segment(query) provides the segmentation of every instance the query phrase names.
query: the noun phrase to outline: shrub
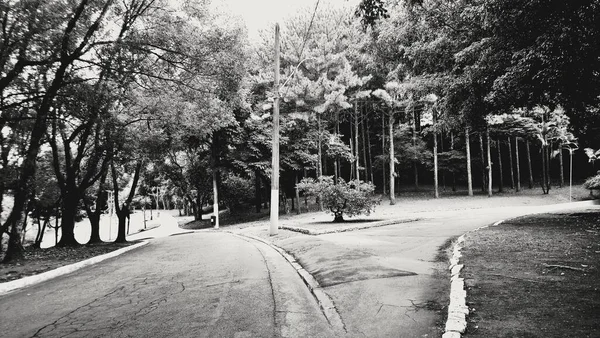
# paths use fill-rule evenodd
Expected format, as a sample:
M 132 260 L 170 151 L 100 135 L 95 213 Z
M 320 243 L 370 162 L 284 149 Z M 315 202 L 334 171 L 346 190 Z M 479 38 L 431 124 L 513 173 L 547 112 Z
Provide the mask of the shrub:
M 330 175 L 317 180 L 310 178 L 303 179 L 297 186 L 300 191 L 313 196 L 319 196 L 325 206 L 334 216 L 333 222 L 344 222 L 343 215 L 354 216 L 361 214 L 369 215 L 374 209 L 375 205 L 379 204 L 379 200 L 372 198 L 375 186 L 372 184 L 357 180 L 346 182 L 340 178 L 338 184 L 334 184 L 333 178 Z
M 229 175 L 223 182 L 219 198 L 232 212 L 239 211 L 240 207 L 251 203 L 254 197 L 254 184 L 252 180 L 233 175 Z
M 588 178 L 585 182 L 583 186 L 587 189 L 590 190 L 590 195 L 594 196 L 593 191 L 596 190 L 596 191 L 600 190 L 600 171 L 598 171 L 597 175 Z

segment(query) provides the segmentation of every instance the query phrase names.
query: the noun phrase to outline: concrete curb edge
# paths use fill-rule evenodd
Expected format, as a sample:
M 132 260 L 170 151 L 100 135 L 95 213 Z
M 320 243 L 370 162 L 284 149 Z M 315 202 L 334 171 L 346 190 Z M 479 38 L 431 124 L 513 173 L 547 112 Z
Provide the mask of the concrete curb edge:
M 324 291 L 316 279 L 297 262 L 297 260 L 283 249 L 261 238 L 252 235 L 242 234 L 237 234 L 229 231 L 227 231 L 235 236 L 243 237 L 258 241 L 269 246 L 283 256 L 296 271 L 310 291 L 313 296 L 316 300 L 322 312 L 332 327 L 339 332 L 347 332 L 345 325 L 332 300 Z
M 398 224 L 407 223 L 418 221 L 424 218 L 411 218 L 409 219 L 400 219 L 375 222 L 371 224 L 355 226 L 356 227 L 341 227 L 329 229 L 321 230 L 314 230 L 291 226 L 280 226 L 280 229 L 292 231 L 301 233 L 309 235 L 321 235 L 325 234 L 347 232 L 366 229 L 385 226 Z
M 148 241 L 144 240 L 145 241 L 119 249 L 113 251 L 105 254 L 96 256 L 82 261 L 67 265 L 39 274 L 22 278 L 8 282 L 0 283 L 0 296 L 15 290 L 34 285 L 54 278 L 74 272 L 80 269 L 103 261 L 117 256 L 145 245 L 149 243 Z

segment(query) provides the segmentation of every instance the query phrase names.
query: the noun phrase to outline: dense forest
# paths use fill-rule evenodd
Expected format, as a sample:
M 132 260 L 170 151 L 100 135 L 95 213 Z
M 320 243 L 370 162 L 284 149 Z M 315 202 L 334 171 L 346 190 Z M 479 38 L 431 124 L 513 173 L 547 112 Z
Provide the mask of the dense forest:
M 274 88 L 275 30 L 265 30 L 261 42 L 250 43 L 243 22 L 211 9 L 209 1 L 125 0 L 11 0 L 0 3 L 0 189 L 2 252 L 6 261 L 19 257 L 23 249 L 23 231 L 31 218 L 47 222 L 60 219 L 60 246 L 78 245 L 73 232 L 77 220 L 87 216 L 92 226 L 90 243 L 100 242 L 100 217 L 110 198 L 119 220 L 118 241 L 125 241 L 125 219 L 133 207 L 179 208 L 199 217 L 217 194 L 219 205 L 234 210 L 267 208 L 270 198 L 273 115 L 275 104 L 279 109 L 280 209 L 300 211 L 303 199 L 297 186 L 302 179 L 331 176 L 334 182 L 357 180 L 369 182 L 391 203 L 404 190 L 428 190 L 436 198 L 451 190 L 473 195 L 541 187 L 541 194 L 568 181 L 572 162 L 575 180 L 581 181 L 596 174 L 593 161 L 600 146 L 600 1 L 508 0 L 363 0 L 357 8 L 330 6 L 318 3 L 281 22 L 279 87 Z

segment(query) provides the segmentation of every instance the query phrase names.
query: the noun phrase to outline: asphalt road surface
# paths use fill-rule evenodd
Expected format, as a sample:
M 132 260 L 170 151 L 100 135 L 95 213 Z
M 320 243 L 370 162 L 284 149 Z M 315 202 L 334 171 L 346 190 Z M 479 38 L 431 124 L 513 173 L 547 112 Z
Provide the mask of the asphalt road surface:
M 262 243 L 244 239 L 223 232 L 204 232 L 155 239 L 149 245 L 110 260 L 62 277 L 0 297 L 0 337 L 254 337 L 336 337 L 317 303 L 293 268 L 274 250 Z

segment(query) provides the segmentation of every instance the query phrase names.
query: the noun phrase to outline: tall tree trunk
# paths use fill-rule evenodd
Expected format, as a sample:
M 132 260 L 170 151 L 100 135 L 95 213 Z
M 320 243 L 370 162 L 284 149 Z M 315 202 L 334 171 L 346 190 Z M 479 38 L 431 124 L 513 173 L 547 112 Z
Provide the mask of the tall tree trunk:
M 80 244 L 76 240 L 74 235 L 75 219 L 78 209 L 77 207 L 79 203 L 79 195 L 75 192 L 71 191 L 63 194 L 63 201 L 61 209 L 62 218 L 61 223 L 61 237 L 57 245 L 58 247 L 76 246 Z
M 323 175 L 323 165 L 322 142 L 322 128 L 321 117 L 318 113 L 317 115 L 318 137 L 318 151 L 317 180 L 320 180 Z M 324 206 L 322 200 L 320 196 L 317 196 L 317 202 L 319 206 L 319 210 L 322 211 L 324 210 Z
M 358 108 L 358 102 L 355 102 L 354 111 L 354 139 L 355 147 L 354 145 L 356 156 L 355 162 L 356 178 L 358 180 L 360 180 L 360 164 L 359 157 L 360 159 L 359 152 L 359 129 Z
M 471 161 L 470 142 L 470 137 L 469 132 L 470 134 L 469 126 L 465 126 L 465 143 L 466 149 L 467 171 L 467 178 L 468 192 L 468 196 L 473 196 L 472 175 Z
M 526 149 L 528 165 L 529 183 L 528 187 L 530 188 L 528 189 L 533 189 L 533 174 L 531 158 L 530 145 L 530 144 L 529 140 L 526 140 Z
M 105 194 L 104 186 L 106 181 L 107 175 L 107 170 L 105 170 L 101 175 L 99 182 L 98 189 L 96 193 L 95 208 L 93 212 L 89 207 L 87 203 L 85 203 L 87 213 L 91 228 L 91 235 L 88 244 L 92 244 L 101 243 L 102 241 L 100 237 L 100 219 L 105 200 L 104 198 Z
M 366 143 L 367 145 L 365 129 L 367 125 L 367 121 L 366 117 L 364 113 L 364 104 L 362 105 L 361 114 L 362 126 L 361 130 L 362 138 L 362 151 L 363 155 L 364 173 L 364 181 L 368 182 L 369 180 L 370 166 L 367 160 L 367 156 Z
M 417 121 L 417 116 L 415 112 L 414 106 L 413 105 L 412 112 L 412 136 L 413 146 L 415 150 L 416 148 L 417 132 L 417 126 L 416 119 Z M 415 153 L 415 157 L 413 160 L 414 182 L 414 184 L 415 190 L 419 190 L 419 182 L 418 165 L 418 161 Z
M 355 137 L 356 135 L 354 131 L 352 119 L 349 123 L 350 135 L 349 141 L 350 145 L 350 149 L 352 156 L 351 164 L 350 166 L 349 181 L 353 179 L 356 172 L 358 156 L 357 157 L 358 150 L 355 146 Z
M 385 143 L 386 138 L 385 119 L 385 115 L 382 111 L 382 155 L 383 153 L 382 159 L 384 158 L 385 154 L 385 147 L 386 141 Z M 382 175 L 383 187 L 383 195 L 386 195 L 386 174 L 385 161 L 382 165 L 382 169 L 383 173 Z
M 445 150 L 444 149 L 444 133 L 443 128 L 440 132 L 440 151 L 442 154 Z M 441 169 L 442 184 L 443 190 L 446 191 L 446 171 L 444 168 L 442 171 Z
M 559 146 L 559 154 L 558 152 L 559 157 L 560 175 L 559 187 L 561 187 L 562 188 L 564 184 L 564 163 L 562 151 L 560 144 Z
M 518 193 L 521 189 L 521 182 L 520 165 L 519 152 L 519 148 L 518 141 L 519 141 L 518 137 L 514 137 L 515 143 L 515 153 L 516 167 L 517 175 L 516 190 Z
M 542 159 L 542 186 L 543 192 L 544 194 L 548 194 L 547 183 L 547 174 L 546 159 L 547 161 L 546 152 L 546 146 L 542 144 L 542 149 L 541 153 Z
M 113 181 L 114 208 L 118 218 L 118 230 L 117 237 L 115 241 L 117 243 L 123 243 L 127 242 L 126 235 L 126 221 L 130 214 L 130 208 L 140 177 L 142 165 L 142 161 L 138 160 L 136 165 L 130 190 L 122 204 L 119 201 L 119 187 L 114 159 L 113 159 L 110 164 L 112 183 Z
M 481 165 L 482 186 L 481 187 L 482 192 L 485 192 L 487 188 L 486 165 L 485 158 L 484 160 L 485 155 L 484 150 L 482 133 L 480 132 L 478 136 L 479 136 L 480 155 Z
M 335 172 L 334 179 L 334 184 L 338 184 L 338 180 L 341 175 L 341 164 L 339 158 L 334 159 L 334 168 Z M 336 115 L 335 126 L 334 125 L 335 130 L 335 134 L 339 136 L 340 134 L 340 126 L 339 115 L 339 111 L 336 111 Z
M 434 143 L 433 147 L 434 167 L 434 196 L 435 198 L 439 198 L 439 194 L 438 173 L 438 154 L 437 127 L 437 123 L 436 114 L 434 110 L 433 115 L 433 137 Z
M 301 212 L 300 201 L 300 197 L 299 190 L 297 187 L 297 186 L 299 182 L 299 176 L 297 170 L 295 173 L 295 179 L 296 185 L 295 189 L 296 205 L 296 210 L 297 214 L 300 214 Z
M 372 158 L 372 149 L 370 139 L 371 139 L 369 131 L 370 130 L 368 121 L 369 121 L 367 116 L 365 116 L 366 137 L 367 146 L 368 154 L 369 171 L 370 183 L 374 183 L 373 163 Z
M 513 158 L 512 150 L 512 146 L 510 136 L 507 136 L 507 141 L 509 152 L 510 175 L 511 177 L 511 189 L 515 189 L 515 183 Z
M 452 191 L 455 192 L 456 192 L 457 189 L 456 184 L 456 175 L 454 171 L 454 170 L 450 173 L 452 173 Z M 450 132 L 451 151 L 454 151 L 454 137 L 453 132 Z
M 503 192 L 503 167 L 501 149 L 501 143 L 499 139 L 496 141 L 497 147 L 498 162 L 499 172 L 499 192 Z
M 488 197 L 492 197 L 492 170 L 491 151 L 491 141 L 489 133 L 489 127 L 486 127 L 487 150 L 488 170 Z
M 550 157 L 551 143 L 546 140 L 547 144 L 545 153 L 546 155 L 546 180 L 547 178 L 546 185 L 547 189 L 549 193 L 549 191 L 551 187 L 551 181 L 550 162 Z
M 390 163 L 389 165 L 390 177 L 389 182 L 390 180 L 389 191 L 390 205 L 395 205 L 395 166 L 394 143 L 393 132 L 394 116 L 394 112 L 390 111 L 388 126 L 389 130 L 389 136 L 390 142 L 389 151 L 389 159 Z
M 356 159 L 355 164 L 356 168 L 356 179 L 360 181 L 360 152 L 358 146 L 358 102 L 355 102 L 354 105 L 354 149 L 356 153 Z

